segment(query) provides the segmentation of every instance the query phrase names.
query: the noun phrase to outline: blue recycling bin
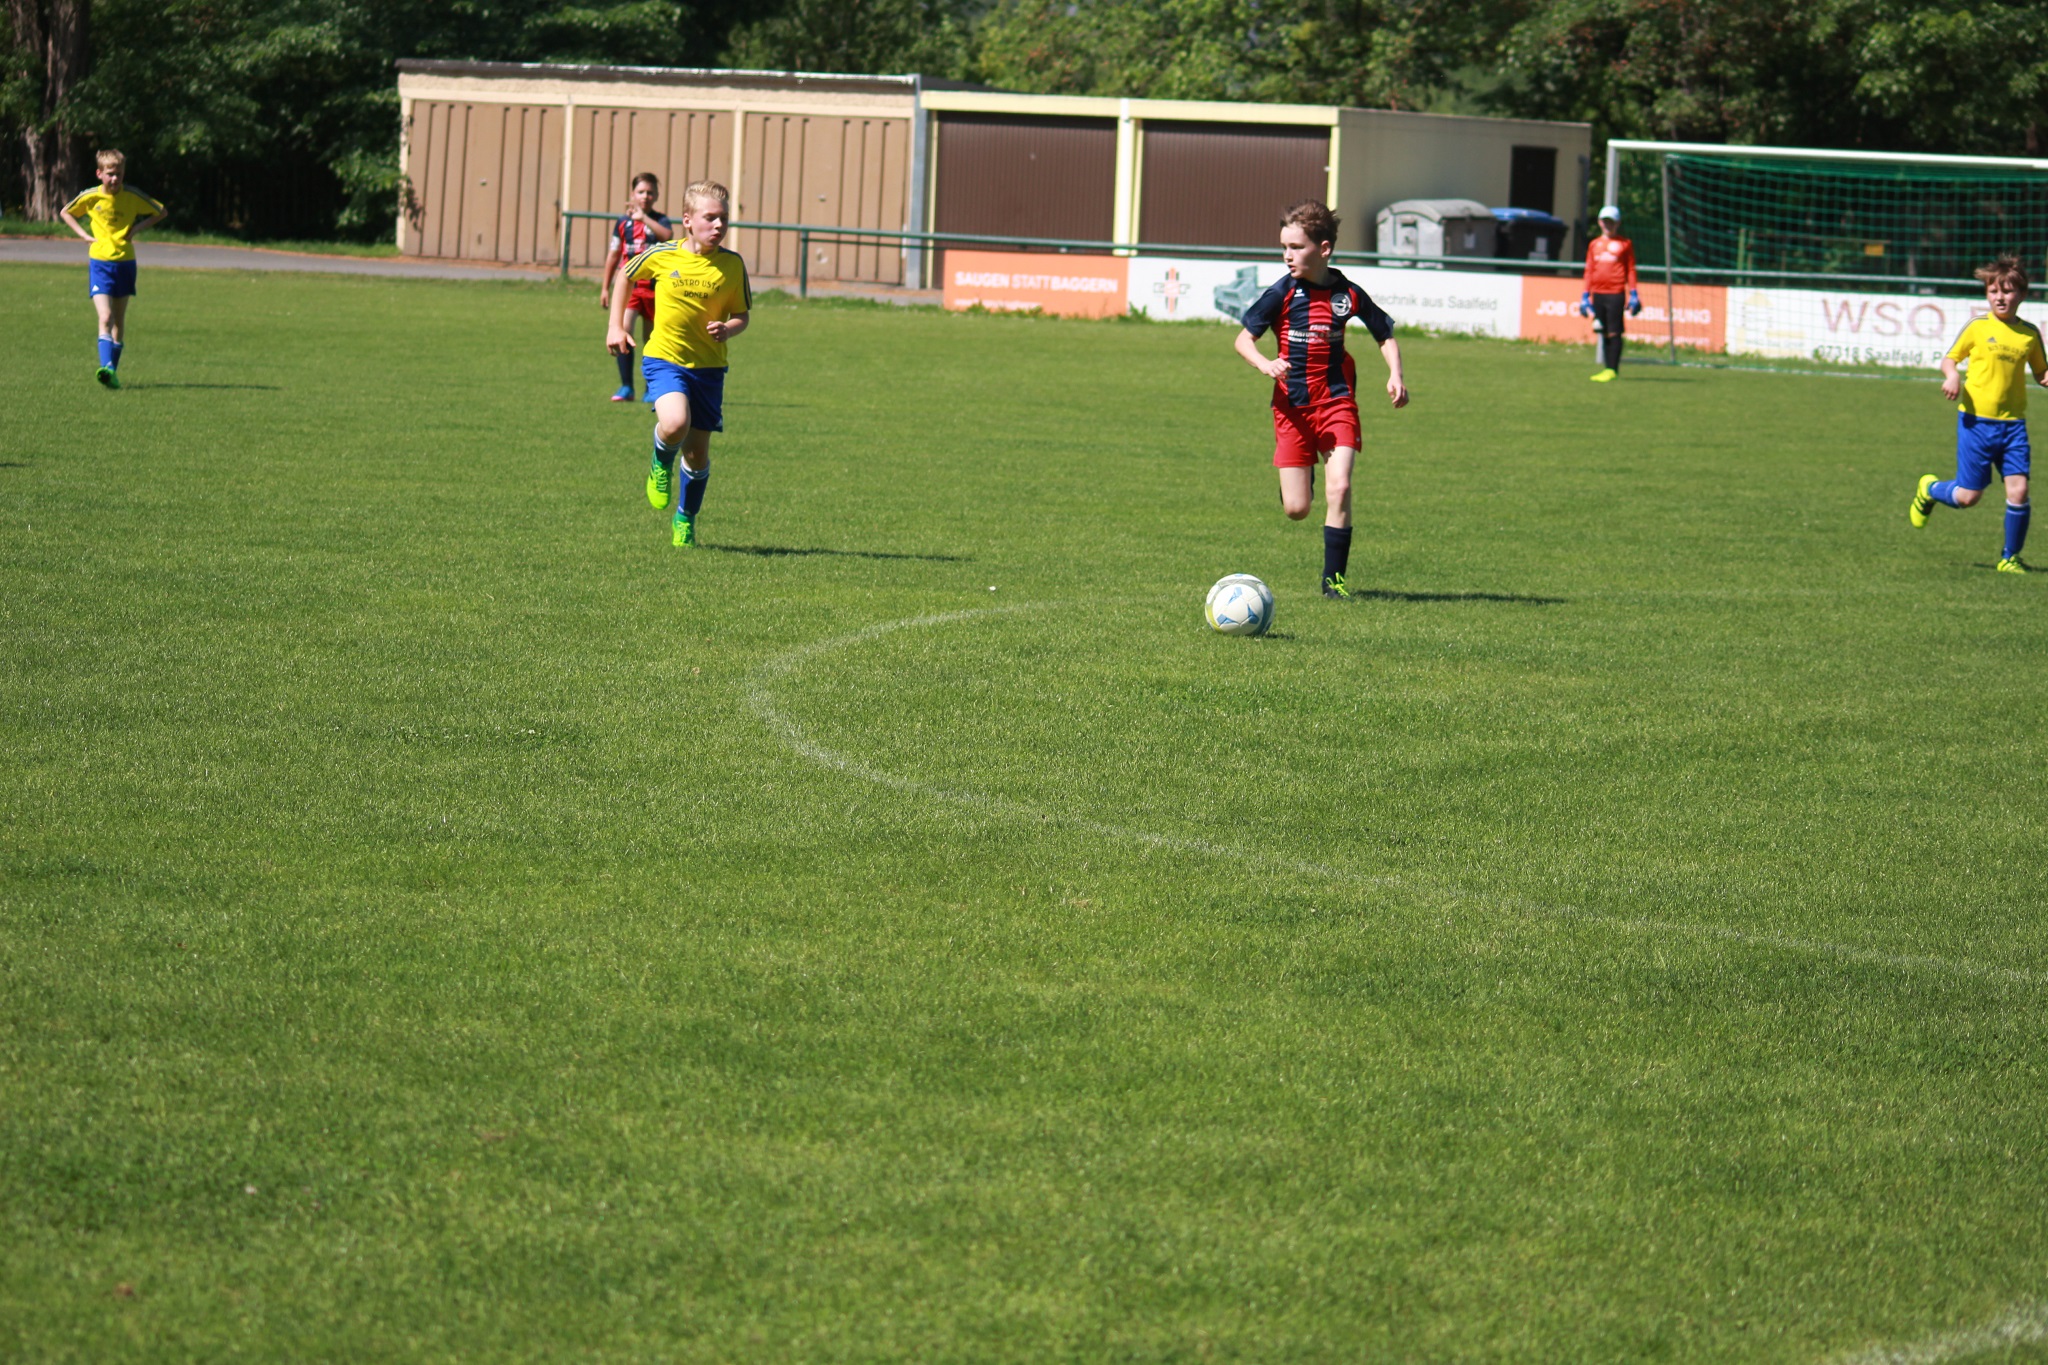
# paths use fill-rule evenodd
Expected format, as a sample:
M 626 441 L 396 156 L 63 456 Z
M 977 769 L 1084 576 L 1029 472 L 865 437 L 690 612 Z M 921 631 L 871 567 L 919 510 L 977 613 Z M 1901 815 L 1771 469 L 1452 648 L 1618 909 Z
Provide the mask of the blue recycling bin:
M 1497 223 L 1495 258 L 1543 261 L 1561 261 L 1569 228 L 1563 220 L 1542 211 L 1523 208 L 1492 208 L 1491 212 Z

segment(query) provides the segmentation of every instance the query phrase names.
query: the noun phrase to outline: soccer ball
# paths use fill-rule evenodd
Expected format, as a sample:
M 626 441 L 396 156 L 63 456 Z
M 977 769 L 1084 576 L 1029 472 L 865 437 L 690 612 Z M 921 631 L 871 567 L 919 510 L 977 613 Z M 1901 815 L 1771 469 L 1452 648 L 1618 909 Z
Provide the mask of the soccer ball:
M 1264 583 L 1249 574 L 1232 574 L 1218 581 L 1209 591 L 1205 606 L 1206 620 L 1215 631 L 1232 635 L 1263 635 L 1269 629 L 1273 614 L 1273 596 Z

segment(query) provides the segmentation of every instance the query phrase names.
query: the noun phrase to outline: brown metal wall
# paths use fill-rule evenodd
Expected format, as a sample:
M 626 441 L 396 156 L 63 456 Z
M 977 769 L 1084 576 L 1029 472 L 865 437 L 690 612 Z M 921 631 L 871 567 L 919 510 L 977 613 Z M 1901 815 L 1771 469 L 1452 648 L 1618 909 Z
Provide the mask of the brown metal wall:
M 731 179 L 733 115 L 726 111 L 577 108 L 574 115 L 570 209 L 623 214 L 634 175 L 650 171 L 661 179 L 661 195 L 656 207 L 674 220 L 680 217 L 682 191 L 689 182 L 704 178 L 727 184 Z M 609 225 L 600 220 L 576 220 L 571 236 L 570 262 L 574 266 L 601 267 L 607 249 Z
M 757 222 L 782 222 L 901 231 L 907 227 L 910 129 L 907 119 L 748 114 L 743 143 L 744 176 L 734 217 Z M 903 248 L 898 244 L 811 241 L 809 270 L 812 278 L 901 283 L 903 276 Z M 748 232 L 739 233 L 736 244 L 756 276 L 790 276 L 798 273 L 801 239 L 792 232 Z
M 1017 116 L 947 114 L 940 117 L 935 134 L 937 164 L 934 230 L 940 232 L 1107 241 L 1113 237 L 1117 127 L 1114 120 Z
M 1330 128 L 1324 127 L 1162 122 L 1145 123 L 1139 237 L 1145 243 L 1256 247 L 1272 247 L 1277 242 L 1281 212 L 1302 199 L 1324 199 L 1328 190 Z
M 420 255 L 511 262 L 556 262 L 559 253 L 558 216 L 562 111 L 553 107 L 416 100 L 408 135 L 411 206 L 408 216 L 413 248 Z

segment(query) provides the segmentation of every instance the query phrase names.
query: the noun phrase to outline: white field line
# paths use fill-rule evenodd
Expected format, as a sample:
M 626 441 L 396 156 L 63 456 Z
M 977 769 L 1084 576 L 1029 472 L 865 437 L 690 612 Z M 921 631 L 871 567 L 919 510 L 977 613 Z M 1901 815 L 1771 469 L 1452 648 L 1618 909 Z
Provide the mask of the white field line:
M 1838 1359 L 1838 1365 L 1933 1365 L 2010 1347 L 2048 1342 L 2048 1303 L 2035 1302 L 2020 1305 L 1988 1323 L 1973 1328 L 1942 1333 L 1911 1344 L 1875 1346 Z
M 1571 921 L 1636 935 L 1692 937 L 1910 972 L 1929 972 L 2025 985 L 2048 984 L 2048 974 L 1972 960 L 1894 953 L 1851 945 L 1723 926 L 1610 915 L 1567 905 L 1549 905 L 1522 897 L 1471 892 L 1452 885 L 1425 883 L 1404 876 L 1360 874 L 1313 861 L 1263 854 L 1204 839 L 1132 829 L 1032 806 L 980 792 L 950 790 L 881 770 L 816 742 L 777 707 L 769 685 L 824 655 L 850 648 L 898 631 L 1034 610 L 1051 603 L 965 610 L 886 622 L 791 649 L 764 662 L 747 679 L 746 700 L 759 719 L 795 753 L 816 764 L 885 788 L 1018 820 L 1060 824 L 1116 841 L 1264 866 L 1341 884 L 1386 888 L 1454 903 L 1513 909 L 1535 918 Z

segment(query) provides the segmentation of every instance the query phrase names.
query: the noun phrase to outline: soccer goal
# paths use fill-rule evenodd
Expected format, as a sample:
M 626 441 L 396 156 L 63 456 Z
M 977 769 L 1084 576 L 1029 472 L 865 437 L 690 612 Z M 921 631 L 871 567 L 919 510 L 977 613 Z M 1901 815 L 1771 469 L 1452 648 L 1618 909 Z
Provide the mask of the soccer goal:
M 1935 367 L 1959 329 L 1984 308 L 1974 269 L 2001 254 L 2017 254 L 2038 288 L 2048 287 L 2048 161 L 1615 140 L 1608 145 L 1605 200 L 1622 208 L 1624 232 L 1634 241 L 1647 306 L 1635 339 L 1666 347 L 1675 362 L 1779 366 L 1799 362 L 1879 368 Z

